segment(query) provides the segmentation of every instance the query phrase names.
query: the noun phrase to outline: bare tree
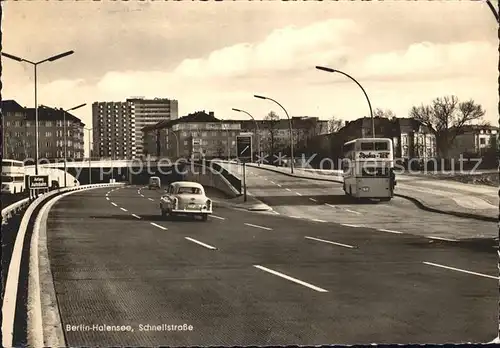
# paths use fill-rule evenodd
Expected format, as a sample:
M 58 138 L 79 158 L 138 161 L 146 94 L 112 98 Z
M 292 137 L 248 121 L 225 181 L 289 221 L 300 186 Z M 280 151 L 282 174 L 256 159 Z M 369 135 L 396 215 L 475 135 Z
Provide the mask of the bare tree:
M 480 104 L 476 104 L 472 99 L 464 102 L 459 102 L 457 96 L 447 96 L 434 99 L 430 105 L 413 106 L 410 112 L 410 117 L 414 118 L 429 128 L 432 133 L 435 134 L 438 153 L 444 158 L 448 158 L 448 151 L 456 136 L 462 134 L 464 130 L 464 126 L 469 124 L 475 120 L 479 120 L 484 116 L 485 112 Z
M 269 137 L 269 142 L 267 145 L 269 153 L 273 153 L 276 147 L 277 136 L 278 130 L 279 120 L 279 116 L 273 111 L 272 111 L 264 118 L 265 124 L 265 128 L 268 133 Z
M 335 116 L 332 116 L 328 121 L 328 133 L 334 133 L 339 131 L 345 124 L 345 122 Z
M 380 108 L 376 108 L 373 113 L 374 117 L 387 118 L 395 118 L 396 116 L 396 115 L 392 110 L 388 109 L 383 110 Z

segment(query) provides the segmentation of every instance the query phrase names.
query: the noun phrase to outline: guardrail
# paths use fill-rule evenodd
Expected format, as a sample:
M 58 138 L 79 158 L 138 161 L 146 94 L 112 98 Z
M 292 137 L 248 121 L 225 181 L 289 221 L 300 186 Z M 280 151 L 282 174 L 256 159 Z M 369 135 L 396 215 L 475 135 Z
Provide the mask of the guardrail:
M 60 188 L 41 195 L 29 204 L 23 217 L 16 235 L 11 258 L 9 263 L 7 277 L 5 284 L 5 289 L 2 306 L 2 347 L 9 347 L 17 346 L 19 342 L 14 342 L 14 325 L 16 318 L 16 309 L 18 317 L 20 315 L 19 310 L 23 308 L 23 304 L 18 301 L 18 289 L 25 288 L 18 285 L 20 281 L 27 281 L 27 279 L 20 279 L 21 264 L 30 260 L 23 260 L 23 254 L 25 238 L 30 223 L 37 208 L 45 202 L 46 200 L 59 194 L 72 191 L 85 190 L 94 188 L 125 185 L 125 183 L 105 183 L 103 184 L 95 184 L 64 188 Z M 11 205 L 2 211 L 2 219 L 4 215 L 4 210 L 6 215 L 17 209 L 24 204 L 26 204 L 26 199 Z
M 10 205 L 3 209 L 2 210 L 1 214 L 2 218 L 2 225 L 6 224 L 8 219 L 9 219 L 14 215 L 25 208 L 30 202 L 31 201 L 29 197 L 20 200 Z

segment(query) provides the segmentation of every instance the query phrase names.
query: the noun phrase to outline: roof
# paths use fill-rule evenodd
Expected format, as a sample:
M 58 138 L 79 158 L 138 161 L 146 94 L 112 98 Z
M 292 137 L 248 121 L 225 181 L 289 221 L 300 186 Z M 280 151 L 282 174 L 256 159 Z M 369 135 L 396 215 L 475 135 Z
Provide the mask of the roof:
M 61 109 L 56 109 L 42 105 L 38 107 L 38 117 L 39 121 L 56 121 L 64 119 L 63 110 Z M 80 119 L 73 115 L 68 112 L 64 112 L 66 119 L 75 122 L 80 123 L 80 125 L 85 126 L 85 125 Z M 26 120 L 35 120 L 35 108 L 26 108 L 27 113 Z
M 154 125 L 144 127 L 142 130 L 144 132 L 148 131 L 161 129 L 165 128 L 169 128 L 175 124 L 184 123 L 207 122 L 220 122 L 221 120 L 216 118 L 212 113 L 207 113 L 204 111 L 198 111 L 187 115 L 173 120 L 167 120 L 161 121 Z
M 176 187 L 180 186 L 185 187 L 191 187 L 204 188 L 202 187 L 204 186 L 197 182 L 185 181 L 179 181 L 172 183 L 172 186 Z
M 461 131 L 461 133 L 467 132 L 471 132 L 483 130 L 499 130 L 499 127 L 488 125 L 482 125 L 475 124 L 471 125 L 466 125 L 462 126 Z M 457 127 L 451 127 L 451 129 L 455 129 Z
M 2 100 L 0 103 L 0 107 L 3 113 L 4 112 L 8 112 L 23 111 L 24 109 L 23 107 L 14 100 Z

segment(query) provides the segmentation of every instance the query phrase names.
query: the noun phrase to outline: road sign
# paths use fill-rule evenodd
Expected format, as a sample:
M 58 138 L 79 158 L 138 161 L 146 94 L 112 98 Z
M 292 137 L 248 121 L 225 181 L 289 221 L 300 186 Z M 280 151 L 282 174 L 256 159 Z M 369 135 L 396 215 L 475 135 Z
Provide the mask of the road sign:
M 49 187 L 49 176 L 47 175 L 33 175 L 29 176 L 29 188 L 32 189 L 48 189 Z
M 252 159 L 252 137 L 249 135 L 238 135 L 236 140 L 237 156 L 239 160 L 244 161 L 251 161 Z

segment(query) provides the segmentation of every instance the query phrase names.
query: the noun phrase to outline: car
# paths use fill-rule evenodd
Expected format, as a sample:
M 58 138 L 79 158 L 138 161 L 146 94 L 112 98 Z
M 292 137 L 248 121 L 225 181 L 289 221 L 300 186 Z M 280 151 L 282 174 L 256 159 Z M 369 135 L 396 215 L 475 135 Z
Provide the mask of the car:
M 200 216 L 204 222 L 208 220 L 208 215 L 212 214 L 213 205 L 212 200 L 206 197 L 204 187 L 200 184 L 196 182 L 186 181 L 180 181 L 169 184 L 160 200 L 160 205 L 161 215 L 165 217 L 177 215 L 183 215 Z
M 156 176 L 151 176 L 149 180 L 148 189 L 150 190 L 154 188 L 161 188 L 161 182 L 160 178 Z

